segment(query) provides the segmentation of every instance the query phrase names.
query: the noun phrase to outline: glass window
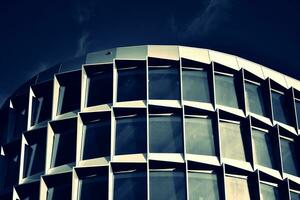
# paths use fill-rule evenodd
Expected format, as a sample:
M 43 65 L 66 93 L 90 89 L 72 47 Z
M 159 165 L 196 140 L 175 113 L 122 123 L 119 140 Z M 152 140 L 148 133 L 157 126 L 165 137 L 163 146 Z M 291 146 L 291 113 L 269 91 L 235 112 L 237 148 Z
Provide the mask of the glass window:
M 47 195 L 47 200 L 71 200 L 71 190 L 72 188 L 71 183 L 62 183 L 64 184 L 56 183 L 60 185 L 56 185 L 52 187 L 48 188 Z
M 235 177 L 229 176 L 225 176 L 226 194 L 226 199 L 229 200 L 239 200 L 237 199 L 244 200 L 250 200 L 250 192 L 247 180 L 246 178 Z
M 175 67 L 171 67 L 167 66 L 166 68 L 153 67 L 149 67 L 149 98 L 152 99 L 174 99 L 179 100 L 180 98 L 180 86 L 179 82 L 180 78 L 179 73 L 179 69 Z
M 217 74 L 215 74 L 215 85 L 216 99 L 216 103 L 220 105 L 227 106 L 235 108 L 239 108 L 237 95 L 236 92 L 234 81 L 234 77 L 225 75 Z
M 151 117 L 150 115 L 149 133 L 150 147 L 150 152 L 157 153 L 179 153 L 183 152 L 182 126 L 182 120 L 181 116 L 176 115 L 164 116 L 156 115 L 152 115 Z
M 140 68 L 134 67 L 136 68 L 124 68 L 118 69 L 118 87 L 117 92 L 118 90 L 117 101 L 119 102 L 123 101 L 140 100 L 145 100 L 146 98 L 146 71 L 144 66 L 143 68 L 139 67 Z
M 79 185 L 79 192 L 80 200 L 93 199 L 100 199 L 107 200 L 108 198 L 108 174 L 102 172 L 100 173 L 90 175 L 80 178 Z
M 253 84 L 246 81 L 245 85 L 246 99 L 246 103 L 247 109 L 251 112 L 259 115 L 266 116 L 267 114 L 264 101 L 262 88 L 261 87 L 260 85 Z
M 289 116 L 291 112 L 290 111 L 287 105 L 288 105 L 284 95 L 274 91 L 272 91 L 272 97 L 273 111 L 274 119 L 279 122 L 286 124 L 290 124 L 290 120 Z
M 209 103 L 211 102 L 210 95 L 209 83 L 208 79 L 208 75 L 207 71 L 194 69 L 196 70 L 191 69 L 187 70 L 188 69 L 183 69 L 182 73 L 183 89 L 183 100 L 196 101 Z
M 51 160 L 51 167 L 54 167 L 70 163 L 75 162 L 76 154 L 76 130 L 74 126 L 74 129 L 70 129 L 65 131 L 61 133 L 55 133 L 53 137 L 52 157 Z
M 50 94 L 46 97 L 32 97 L 32 109 L 31 120 L 31 124 L 32 126 L 36 124 L 50 119 L 51 117 L 52 98 L 51 93 L 49 92 Z
M 274 186 L 272 186 L 268 184 L 260 183 L 260 193 L 261 199 L 266 200 L 278 200 L 280 199 L 279 192 L 278 188 Z
M 270 133 L 262 131 L 256 129 L 252 129 L 252 133 L 253 149 L 254 159 L 255 163 L 263 166 L 275 169 L 277 169 L 277 168 L 274 155 L 273 143 L 274 143 L 271 137 Z
M 110 154 L 110 123 L 111 123 L 109 119 L 98 119 L 100 120 L 95 120 L 84 125 L 83 127 L 84 137 L 83 156 L 83 160 L 87 159 L 91 159 L 101 157 L 109 156 Z
M 46 145 L 46 141 L 44 138 L 40 138 L 39 136 L 38 140 L 27 145 L 25 145 L 24 160 L 24 168 L 23 177 L 25 177 L 33 175 L 44 171 L 45 165 Z
M 298 100 L 295 101 L 296 105 L 296 109 L 297 117 L 298 125 L 298 129 L 300 129 L 300 101 Z
M 180 171 L 151 171 L 150 174 L 150 200 L 168 200 L 172 199 L 181 200 L 185 200 L 186 198 L 186 186 L 185 173 Z
M 63 85 L 59 87 L 59 104 L 57 113 L 60 114 L 61 114 L 77 110 L 81 109 L 80 108 L 80 94 L 81 90 L 80 79 L 78 80 L 74 79 L 76 80 L 73 80 L 72 84 L 68 84 L 67 86 L 63 86 Z
M 146 200 L 147 198 L 147 179 L 146 172 L 134 171 L 136 172 L 119 172 L 114 174 L 114 200 Z
M 290 194 L 291 200 L 300 200 L 300 193 L 291 191 Z
M 147 125 L 146 116 L 142 116 L 136 115 L 134 116 L 129 116 L 117 117 L 116 120 L 116 137 L 115 154 L 118 155 L 125 154 L 146 153 L 147 151 Z
M 287 173 L 297 176 L 298 176 L 298 171 L 299 167 L 298 160 L 296 155 L 297 155 L 296 147 L 295 146 L 294 141 L 282 138 L 280 138 L 281 148 L 282 157 L 283 169 L 284 172 Z
M 241 128 L 240 124 L 221 121 L 219 124 L 220 126 L 221 147 L 221 152 L 223 157 L 237 160 L 246 161 L 245 150 L 244 148 L 242 135 Z
M 215 200 L 220 200 L 218 183 L 218 178 L 216 174 L 203 173 L 195 172 L 190 172 L 189 171 L 188 176 L 189 185 L 188 183 L 189 189 L 189 200 Z
M 95 73 L 88 77 L 88 81 L 87 88 L 88 90 L 87 95 L 87 107 L 99 105 L 104 104 L 112 103 L 113 89 L 113 77 L 112 70 L 108 71 L 102 71 Z
M 186 146 L 186 152 L 191 154 L 208 155 L 214 156 L 215 154 L 215 146 L 213 128 L 213 124 L 212 119 L 203 117 L 204 118 L 198 117 L 186 117 L 185 120 L 185 124 Z

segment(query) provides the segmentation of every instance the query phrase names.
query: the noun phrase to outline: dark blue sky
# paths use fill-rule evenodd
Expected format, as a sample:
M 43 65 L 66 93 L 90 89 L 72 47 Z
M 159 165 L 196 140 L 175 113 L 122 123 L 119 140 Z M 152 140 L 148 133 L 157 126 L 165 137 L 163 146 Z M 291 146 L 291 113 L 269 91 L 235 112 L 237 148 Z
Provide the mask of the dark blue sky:
M 60 0 L 45 1 L 21 0 L 3 0 L 0 4 L 0 23 L 1 27 L 0 36 L 0 102 L 14 91 L 18 86 L 38 72 L 57 63 L 83 54 L 87 52 L 120 46 L 148 44 L 175 44 L 209 48 L 237 55 L 252 60 L 300 79 L 300 0 L 223 0 L 167 1 L 149 1 L 77 0 L 72 1 Z

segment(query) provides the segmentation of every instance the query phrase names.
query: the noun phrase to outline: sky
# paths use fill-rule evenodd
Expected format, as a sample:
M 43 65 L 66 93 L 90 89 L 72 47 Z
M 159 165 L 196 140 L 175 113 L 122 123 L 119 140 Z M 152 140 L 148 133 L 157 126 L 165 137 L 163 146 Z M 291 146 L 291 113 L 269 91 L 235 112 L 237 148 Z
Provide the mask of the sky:
M 233 54 L 253 61 L 287 74 L 300 80 L 300 14 L 300 0 L 211 0 L 179 1 L 175 0 L 169 1 L 149 1 L 79 0 L 54 0 L 50 1 L 38 0 L 1 0 L 0 8 L 0 103 L 24 82 L 39 72 L 58 63 L 83 55 L 88 52 L 123 46 L 151 44 L 160 44 L 185 45 L 189 46 L 207 48 Z

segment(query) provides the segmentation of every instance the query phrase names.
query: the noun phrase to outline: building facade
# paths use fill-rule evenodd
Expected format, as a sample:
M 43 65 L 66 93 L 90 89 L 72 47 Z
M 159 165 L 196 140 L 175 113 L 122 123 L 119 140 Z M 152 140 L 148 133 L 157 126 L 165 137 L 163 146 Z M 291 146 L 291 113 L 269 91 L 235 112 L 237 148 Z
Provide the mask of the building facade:
M 141 200 L 145 199 L 158 200 L 215 200 L 220 199 L 233 200 L 244 199 L 267 200 L 288 199 L 295 200 L 300 199 L 299 137 L 300 129 L 300 82 L 283 74 L 239 57 L 211 50 L 180 46 L 169 46 L 150 45 L 142 46 L 124 47 L 89 53 L 83 57 L 59 64 L 40 73 L 18 88 L 3 104 L 0 111 L 0 142 L 1 146 L 0 165 L 0 199 L 42 199 L 78 199 Z

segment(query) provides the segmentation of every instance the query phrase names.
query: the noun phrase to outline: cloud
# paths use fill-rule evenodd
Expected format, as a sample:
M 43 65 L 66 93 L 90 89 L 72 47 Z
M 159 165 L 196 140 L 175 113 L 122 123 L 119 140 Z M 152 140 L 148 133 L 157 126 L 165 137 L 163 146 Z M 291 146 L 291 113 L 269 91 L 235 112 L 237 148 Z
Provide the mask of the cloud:
M 78 41 L 77 45 L 77 49 L 75 53 L 75 57 L 78 57 L 84 55 L 87 51 L 89 45 L 89 41 L 90 33 L 88 32 L 83 32 Z

